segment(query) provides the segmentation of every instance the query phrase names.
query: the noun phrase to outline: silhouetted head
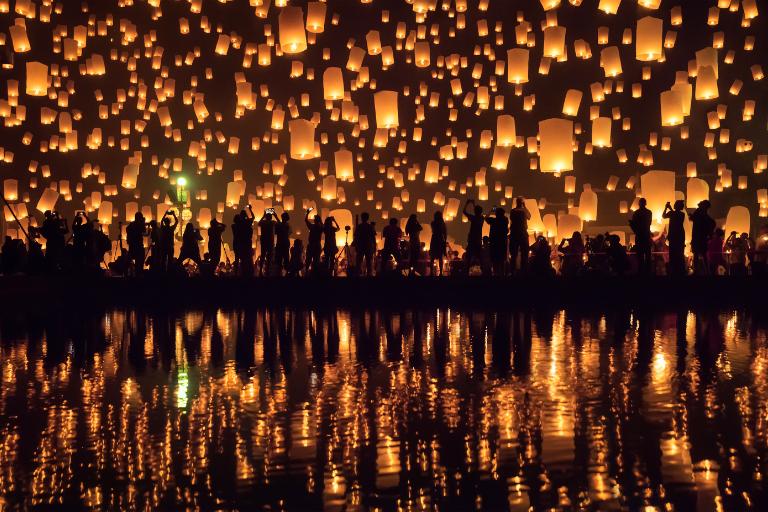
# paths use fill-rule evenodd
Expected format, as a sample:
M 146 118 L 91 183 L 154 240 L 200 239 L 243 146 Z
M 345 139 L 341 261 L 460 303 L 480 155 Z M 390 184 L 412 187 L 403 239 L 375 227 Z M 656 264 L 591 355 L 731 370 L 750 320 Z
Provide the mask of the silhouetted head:
M 265 212 L 265 219 L 268 221 L 272 220 L 272 213 L 267 212 L 266 214 Z
M 702 200 L 702 201 L 698 203 L 698 207 L 703 210 L 706 211 L 711 207 L 711 204 L 709 200 Z
M 282 222 L 287 222 L 290 220 L 290 216 L 287 212 L 283 212 L 281 215 L 281 218 Z
M 519 208 L 523 208 L 525 204 L 524 199 L 522 196 L 520 196 L 516 198 L 516 207 Z
M 495 213 L 496 217 L 500 218 L 505 216 L 505 211 L 502 207 L 498 207 L 495 209 Z
M 325 227 L 332 227 L 333 225 L 334 218 L 331 216 L 330 216 L 326 218 L 324 223 Z
M 143 223 L 145 219 L 141 212 L 136 212 L 134 216 L 134 221 L 138 222 L 139 223 Z
M 398 219 L 393 217 L 389 219 L 389 223 L 391 226 L 395 226 L 399 223 Z
M 417 222 L 417 215 L 415 214 L 411 214 L 408 219 L 408 223 L 413 223 Z
M 157 227 L 157 221 L 155 220 L 151 220 L 149 223 L 150 227 L 154 228 Z
M 674 204 L 674 210 L 677 211 L 682 211 L 685 207 L 685 201 L 683 200 L 676 200 Z
M 241 210 L 240 214 L 239 214 L 241 218 L 246 218 L 247 216 L 246 210 L 244 209 L 242 210 Z
M 483 211 L 483 210 L 482 206 L 478 205 L 475 205 L 474 210 L 474 214 L 477 215 L 482 215 Z
M 437 221 L 442 221 L 443 219 L 443 215 L 441 211 L 436 211 L 434 214 L 434 220 Z
M 582 241 L 582 236 L 580 232 L 578 231 L 574 231 L 572 235 L 572 241 L 578 241 L 578 242 Z
M 638 203 L 640 208 L 645 208 L 647 204 L 647 200 L 644 198 L 640 198 Z
M 370 217 L 368 213 L 367 212 L 363 212 L 361 215 L 361 218 L 362 222 L 368 222 L 368 221 Z
M 171 220 L 170 222 L 170 218 L 166 217 L 162 219 L 162 224 L 165 226 L 170 226 Z
M 725 231 L 721 228 L 717 228 L 715 231 L 715 236 L 722 238 L 725 236 Z
M 185 227 L 184 234 L 188 234 L 193 232 L 195 228 L 194 227 L 193 223 L 189 222 L 191 223 L 187 223 Z
M 53 215 L 51 211 L 50 210 L 46 210 L 44 213 L 44 217 L 47 218 L 51 218 Z

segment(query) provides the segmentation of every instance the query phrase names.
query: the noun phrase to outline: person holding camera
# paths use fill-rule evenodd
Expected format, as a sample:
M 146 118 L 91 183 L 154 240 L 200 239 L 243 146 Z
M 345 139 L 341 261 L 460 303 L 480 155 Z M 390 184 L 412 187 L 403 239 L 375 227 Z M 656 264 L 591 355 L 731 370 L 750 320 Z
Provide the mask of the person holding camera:
M 273 208 L 267 208 L 258 223 L 259 231 L 260 250 L 259 263 L 259 274 L 262 276 L 267 276 L 271 268 L 274 255 L 275 245 L 275 223 L 273 216 L 275 212 Z
M 335 265 L 335 258 L 338 251 L 338 246 L 336 240 L 336 234 L 340 229 L 340 227 L 333 216 L 329 216 L 325 220 L 323 227 L 324 244 L 323 247 L 323 254 L 325 269 L 328 273 L 328 275 L 332 275 L 334 273 Z

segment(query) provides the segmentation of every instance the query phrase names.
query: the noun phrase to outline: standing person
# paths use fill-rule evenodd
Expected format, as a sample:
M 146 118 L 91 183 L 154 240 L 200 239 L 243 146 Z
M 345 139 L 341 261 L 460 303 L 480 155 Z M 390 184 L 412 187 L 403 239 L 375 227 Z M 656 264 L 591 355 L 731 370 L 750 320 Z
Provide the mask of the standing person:
M 341 229 L 333 216 L 330 216 L 325 219 L 323 226 L 323 236 L 324 238 L 323 253 L 325 268 L 329 275 L 333 275 L 335 268 L 335 259 L 338 249 L 336 238 L 336 233 Z
M 574 231 L 570 239 L 565 238 L 559 243 L 558 250 L 563 256 L 561 268 L 561 274 L 564 276 L 575 276 L 581 273 L 584 263 L 585 245 L 580 231 Z
M 72 226 L 72 263 L 74 268 L 83 268 L 88 265 L 93 258 L 89 256 L 89 252 L 93 252 L 93 245 L 92 240 L 93 234 L 92 229 L 92 225 L 85 211 L 77 211 Z
M 160 227 L 159 248 L 160 270 L 167 273 L 170 269 L 174 255 L 174 240 L 175 231 L 178 225 L 178 218 L 176 214 L 173 210 L 167 210 L 161 220 Z M 169 215 L 174 219 L 172 223 Z
M 520 273 L 526 272 L 530 251 L 528 233 L 528 222 L 531 217 L 531 213 L 527 208 L 523 197 L 516 198 L 516 206 L 510 212 L 509 250 L 510 254 L 511 272 L 514 274 L 517 268 L 516 261 L 519 254 L 520 260 Z
M 69 231 L 65 220 L 60 218 L 58 213 L 47 210 L 44 214 L 44 219 L 39 231 L 46 240 L 46 246 L 45 257 L 47 266 L 50 271 L 58 271 L 61 267 L 66 243 L 65 236 Z
M 421 256 L 421 247 L 420 234 L 423 229 L 422 225 L 419 222 L 416 214 L 411 214 L 406 223 L 405 232 L 409 239 L 409 275 L 413 275 L 415 269 Z
M 149 257 L 147 258 L 150 272 L 156 272 L 160 266 L 160 229 L 157 220 L 152 219 L 148 224 L 149 238 Z
M 222 240 L 222 236 L 227 226 L 214 218 L 211 221 L 208 231 L 208 240 L 207 245 L 210 263 L 213 267 L 214 273 L 221 260 Z
M 290 261 L 287 270 L 287 275 L 291 277 L 298 277 L 304 268 L 304 254 L 303 243 L 301 239 L 295 239 L 293 245 L 290 250 Z
M 182 238 L 182 244 L 179 257 L 179 263 L 183 264 L 184 261 L 188 259 L 192 260 L 199 268 L 201 264 L 200 249 L 199 244 L 203 239 L 198 229 L 196 229 L 193 223 L 190 222 L 186 224 Z
M 667 240 L 669 245 L 669 274 L 672 276 L 679 276 L 686 275 L 687 271 L 684 252 L 685 248 L 685 234 L 684 223 L 685 219 L 684 206 L 685 204 L 683 200 L 676 200 L 673 208 L 669 201 L 666 204 L 662 216 L 669 221 Z
M 258 223 L 259 231 L 260 252 L 259 261 L 259 274 L 263 276 L 269 275 L 274 255 L 275 237 L 275 222 L 273 219 L 274 209 L 270 208 L 265 210 L 261 218 Z
M 395 264 L 394 268 L 397 268 L 399 249 L 399 244 L 403 234 L 402 230 L 399 226 L 399 222 L 397 218 L 391 218 L 388 225 L 384 227 L 382 232 L 383 242 L 382 259 L 381 263 L 383 271 L 390 262 L 390 258 L 394 259 Z
M 321 262 L 323 225 L 320 215 L 315 215 L 312 223 L 309 220 L 309 215 L 313 209 L 307 208 L 305 216 L 305 223 L 308 229 L 308 238 L 306 264 L 306 273 L 316 270 Z
M 352 244 L 356 252 L 356 260 L 358 272 L 362 275 L 363 267 L 363 260 L 365 260 L 366 276 L 372 276 L 373 264 L 376 246 L 376 233 L 374 224 L 369 222 L 369 215 L 366 211 L 361 214 L 361 222 L 356 225 L 353 235 L 353 240 Z
M 290 221 L 290 217 L 287 212 L 283 212 L 280 217 L 275 226 L 276 243 L 275 252 L 275 257 L 278 275 L 282 275 L 283 270 L 288 270 L 290 253 L 290 239 L 291 229 L 289 221 Z
M 242 276 L 252 276 L 253 272 L 253 256 L 252 249 L 253 225 L 255 217 L 250 204 L 247 204 L 247 211 L 244 209 L 234 217 L 232 226 L 233 238 L 233 249 L 235 253 L 235 270 Z
M 441 211 L 436 211 L 433 220 L 431 223 L 432 234 L 430 242 L 430 268 L 432 273 L 434 267 L 434 263 L 437 259 L 440 277 L 443 275 L 443 265 L 447 247 L 447 228 Z
M 756 276 L 766 276 L 766 268 L 768 261 L 768 226 L 765 225 L 760 228 L 757 239 L 755 242 L 753 253 L 750 258 L 751 260 L 751 264 L 752 274 Z
M 466 255 L 467 266 L 466 271 L 468 276 L 471 267 L 475 262 L 482 265 L 482 231 L 485 220 L 483 213 L 483 208 L 475 203 L 474 199 L 468 199 L 462 212 L 468 220 L 470 224 L 467 242 Z M 473 204 L 473 213 L 468 213 L 468 207 Z
M 128 252 L 130 260 L 133 264 L 134 268 L 134 275 L 142 275 L 144 268 L 145 255 L 144 248 L 144 238 L 147 234 L 147 229 L 146 220 L 141 212 L 136 212 L 134 216 L 134 220 L 127 225 L 126 230 L 126 236 L 128 247 Z
M 707 253 L 710 239 L 714 232 L 716 225 L 715 221 L 709 216 L 708 211 L 712 204 L 708 200 L 704 200 L 699 203 L 697 208 L 689 217 L 692 223 L 692 235 L 691 246 L 694 262 L 694 274 L 699 275 L 706 274 L 709 269 L 707 258 Z
M 503 276 L 505 272 L 505 268 L 507 249 L 507 242 L 509 222 L 505 214 L 505 209 L 498 207 L 494 211 L 495 217 L 488 216 L 485 221 L 490 224 L 489 243 L 489 250 L 492 270 L 494 277 Z
M 639 273 L 643 275 L 649 274 L 651 270 L 651 250 L 652 244 L 651 235 L 652 213 L 646 206 L 647 202 L 645 198 L 640 198 L 638 208 L 634 213 L 629 223 L 630 226 L 635 235 L 635 249 L 637 257 Z

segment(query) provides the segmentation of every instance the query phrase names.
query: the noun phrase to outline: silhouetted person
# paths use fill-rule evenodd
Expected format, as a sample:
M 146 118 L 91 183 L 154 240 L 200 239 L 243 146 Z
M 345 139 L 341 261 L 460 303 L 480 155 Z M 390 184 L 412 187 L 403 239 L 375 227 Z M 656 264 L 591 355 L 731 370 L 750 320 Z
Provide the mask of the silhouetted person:
M 421 247 L 420 234 L 423 228 L 415 214 L 411 214 L 406 222 L 405 232 L 409 239 L 409 274 L 413 276 L 414 270 L 418 264 L 421 254 Z
M 768 263 L 768 225 L 763 225 L 759 230 L 757 238 L 751 258 L 751 267 L 753 275 L 765 277 Z
M 542 236 L 538 236 L 530 250 L 532 256 L 531 259 L 531 270 L 534 275 L 541 277 L 550 277 L 554 271 L 551 262 L 551 247 L 546 237 Z
M 233 234 L 233 250 L 235 254 L 235 268 L 238 273 L 243 276 L 251 276 L 253 273 L 253 251 L 252 247 L 254 215 L 250 204 L 243 210 L 233 218 L 232 230 Z
M 684 208 L 686 203 L 682 200 L 676 200 L 673 208 L 669 202 L 666 203 L 662 216 L 669 221 L 667 239 L 669 247 L 669 274 L 673 276 L 680 276 L 686 274 L 686 264 L 684 252 L 685 248 L 685 230 L 684 226 L 685 216 Z
M 325 219 L 323 226 L 323 236 L 324 240 L 323 249 L 323 258 L 325 269 L 328 273 L 328 275 L 333 275 L 335 268 L 335 260 L 338 249 L 336 238 L 336 233 L 341 229 L 333 216 L 330 216 Z
M 747 233 L 738 234 L 736 231 L 732 231 L 725 242 L 725 246 L 728 256 L 729 273 L 733 276 L 743 276 L 747 275 L 747 257 L 751 250 L 751 243 Z
M 431 226 L 432 233 L 430 243 L 430 269 L 434 269 L 434 261 L 438 262 L 439 275 L 442 276 L 444 259 L 446 255 L 447 245 L 447 228 L 441 211 L 436 211 Z
M 147 227 L 145 218 L 141 212 L 136 212 L 134 216 L 134 220 L 127 225 L 126 230 L 126 239 L 128 247 L 128 251 L 129 257 L 134 267 L 134 271 L 136 275 L 140 275 L 143 271 L 145 258 L 144 243 L 144 238 L 147 234 Z
M 288 270 L 290 253 L 290 234 L 291 236 L 290 215 L 286 212 L 282 212 L 280 219 L 276 221 L 275 228 L 276 243 L 275 250 L 275 259 L 278 275 L 282 275 L 283 270 Z
M 309 215 L 313 209 L 309 208 L 306 212 L 305 217 L 305 223 L 308 229 L 308 238 L 306 264 L 306 272 L 318 269 L 321 262 L 322 246 L 323 224 L 320 215 L 315 215 L 312 222 L 309 221 Z
M 362 275 L 363 269 L 363 261 L 365 261 L 366 276 L 372 276 L 373 264 L 376 246 L 376 236 L 375 225 L 369 221 L 369 213 L 363 212 L 360 217 L 362 221 L 355 227 L 352 244 L 356 252 L 356 265 L 359 273 Z
M 710 268 L 710 274 L 717 275 L 727 270 L 727 263 L 724 256 L 725 232 L 722 228 L 717 228 L 709 241 L 707 253 L 707 258 Z
M 222 242 L 222 237 L 227 225 L 223 223 L 219 222 L 214 217 L 211 221 L 208 231 L 208 241 L 207 246 L 208 250 L 209 260 L 215 270 L 218 266 L 221 260 Z
M 181 263 L 188 259 L 192 260 L 198 267 L 201 265 L 200 248 L 199 244 L 203 239 L 198 229 L 196 229 L 193 223 L 189 222 L 185 227 L 182 238 L 182 245 L 180 250 L 179 261 Z
M 571 238 L 564 238 L 559 244 L 558 249 L 563 256 L 561 270 L 561 274 L 565 276 L 574 276 L 579 274 L 583 268 L 585 247 L 581 233 L 575 230 Z
M 259 272 L 263 277 L 270 273 L 272 262 L 274 257 L 275 237 L 275 222 L 273 219 L 274 209 L 269 208 L 265 211 L 258 223 L 259 229 L 260 254 L 259 261 Z
M 493 275 L 498 276 L 503 276 L 505 272 L 504 268 L 506 260 L 508 231 L 508 221 L 503 208 L 497 207 L 494 212 L 495 216 L 491 217 L 490 215 L 486 218 L 486 222 L 490 225 L 489 240 L 489 253 L 492 267 Z
M 467 265 L 466 272 L 468 275 L 471 267 L 474 263 L 482 264 L 482 231 L 485 218 L 483 215 L 483 208 L 475 203 L 474 199 L 470 199 L 466 202 L 462 213 L 468 220 L 470 225 L 468 234 L 466 252 L 466 259 Z M 468 213 L 468 208 L 471 203 L 473 206 L 473 213 Z
M 85 211 L 80 211 L 76 213 L 72 226 L 72 263 L 74 268 L 81 269 L 89 265 L 93 262 L 93 226 Z
M 41 243 L 38 240 L 40 236 L 39 230 L 35 228 L 30 228 L 28 234 L 27 260 L 26 271 L 28 275 L 37 275 L 44 271 L 46 262 Z
M 61 268 L 66 243 L 65 236 L 69 232 L 65 219 L 61 219 L 57 212 L 52 212 L 49 210 L 44 213 L 44 219 L 40 228 L 40 232 L 46 240 L 46 248 L 45 257 L 47 266 L 50 271 L 56 271 Z
M 589 270 L 598 274 L 604 274 L 607 270 L 607 241 L 606 236 L 602 234 L 598 234 L 594 238 L 589 240 L 586 247 L 587 253 Z
M 381 261 L 382 269 L 388 268 L 391 263 L 390 259 L 394 259 L 394 267 L 396 270 L 399 259 L 399 246 L 403 233 L 399 226 L 399 222 L 397 218 L 391 218 L 388 225 L 382 230 L 383 246 Z
M 651 267 L 651 235 L 652 213 L 646 206 L 647 202 L 644 197 L 639 200 L 639 208 L 634 212 L 629 224 L 635 236 L 635 248 L 638 264 L 639 273 L 645 275 L 650 273 Z
M 178 225 L 178 219 L 174 210 L 168 210 L 162 217 L 160 225 L 159 250 L 160 267 L 161 271 L 166 272 L 170 270 L 172 261 L 174 256 L 174 237 L 175 231 Z M 170 220 L 172 216 L 173 221 Z
M 532 217 L 524 202 L 524 198 L 518 197 L 516 200 L 516 206 L 510 212 L 510 223 L 509 242 L 510 262 L 512 274 L 517 268 L 516 261 L 519 254 L 520 260 L 520 271 L 524 272 L 527 267 L 529 255 L 528 220 Z
M 706 274 L 708 271 L 707 253 L 710 239 L 714 232 L 716 225 L 715 221 L 710 217 L 708 213 L 711 203 L 707 200 L 700 201 L 696 210 L 688 216 L 692 223 L 691 249 L 693 254 L 694 273 L 698 275 Z
M 293 245 L 290 250 L 290 259 L 287 270 L 287 275 L 293 277 L 298 276 L 304 268 L 304 255 L 303 242 L 299 239 L 295 239 Z
M 608 265 L 610 270 L 616 275 L 621 276 L 625 275 L 629 265 L 626 249 L 621 243 L 619 236 L 615 234 L 612 234 L 607 236 L 607 245 Z
M 16 240 L 9 236 L 6 236 L 2 248 L 2 256 L 0 261 L 3 275 L 9 275 L 18 272 L 22 269 L 26 255 L 26 250 L 22 241 L 20 240 Z

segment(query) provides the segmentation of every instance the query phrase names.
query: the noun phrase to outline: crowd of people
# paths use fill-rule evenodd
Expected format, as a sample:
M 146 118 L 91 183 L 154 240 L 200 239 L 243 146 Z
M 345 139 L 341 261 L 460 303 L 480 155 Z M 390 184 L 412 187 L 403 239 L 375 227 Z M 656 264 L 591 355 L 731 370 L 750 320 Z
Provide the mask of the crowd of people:
M 653 231 L 653 216 L 642 197 L 628 222 L 634 242 L 625 246 L 623 233 L 613 232 L 588 236 L 578 231 L 556 244 L 542 233 L 531 236 L 528 225 L 531 216 L 523 198 L 517 198 L 509 213 L 497 206 L 488 214 L 473 200 L 466 201 L 462 213 L 470 226 L 465 247 L 451 247 L 443 214 L 437 210 L 431 221 L 429 246 L 421 237 L 424 229 L 416 213 L 409 216 L 403 230 L 399 220 L 392 217 L 378 235 L 376 225 L 364 211 L 355 219 L 354 226 L 344 226 L 346 243 L 340 248 L 337 235 L 342 228 L 332 215 L 324 219 L 310 208 L 305 211 L 306 245 L 301 237 L 293 238 L 290 213 L 266 209 L 258 219 L 250 206 L 235 214 L 231 226 L 231 255 L 223 241 L 227 226 L 213 218 L 204 237 L 192 221 L 182 225 L 174 210 L 168 210 L 161 219 L 147 221 L 141 212 L 126 227 L 118 226 L 119 237 L 114 243 L 85 211 L 77 211 L 71 226 L 56 212 L 45 211 L 41 224 L 24 231 L 27 241 L 6 237 L 1 249 L 0 268 L 3 274 L 73 273 L 91 271 L 127 276 L 163 273 L 252 276 L 282 276 L 337 275 L 360 276 L 389 275 L 431 275 L 540 276 L 617 275 L 764 275 L 768 258 L 768 225 L 760 229 L 757 242 L 747 233 L 725 232 L 709 214 L 710 201 L 702 201 L 694 211 L 686 213 L 684 201 L 667 204 L 662 215 L 668 222 L 661 233 Z M 690 238 L 686 237 L 686 216 L 691 224 Z

